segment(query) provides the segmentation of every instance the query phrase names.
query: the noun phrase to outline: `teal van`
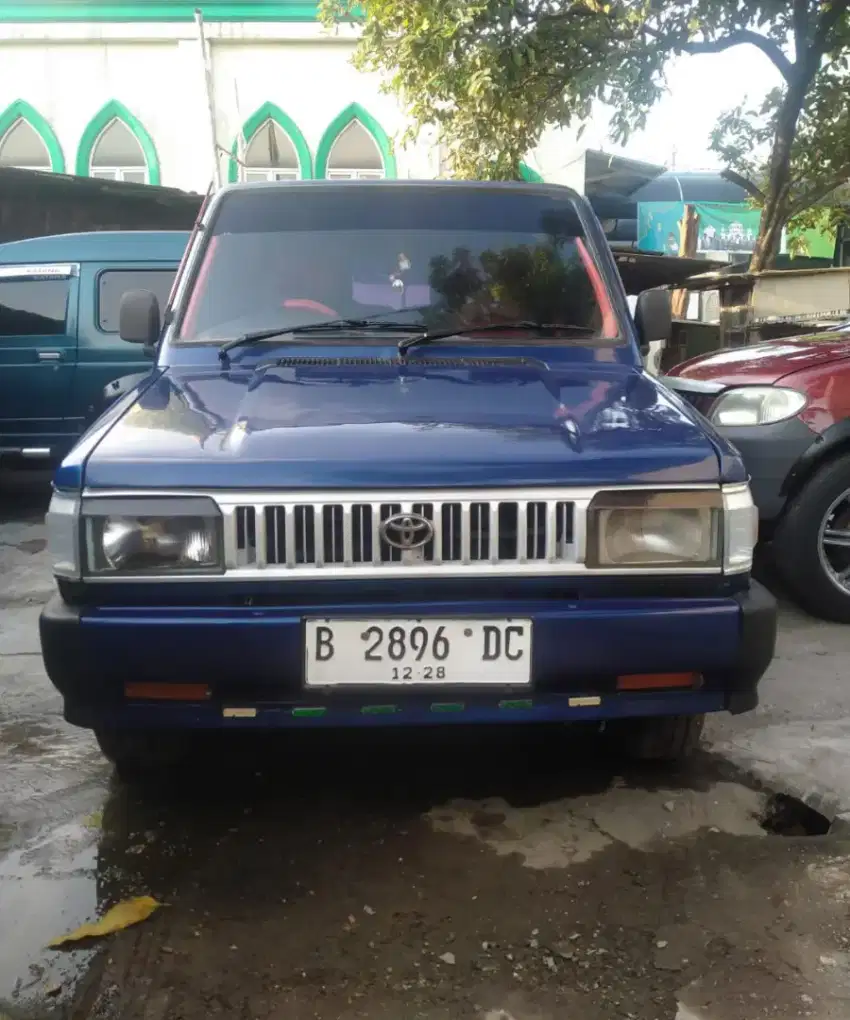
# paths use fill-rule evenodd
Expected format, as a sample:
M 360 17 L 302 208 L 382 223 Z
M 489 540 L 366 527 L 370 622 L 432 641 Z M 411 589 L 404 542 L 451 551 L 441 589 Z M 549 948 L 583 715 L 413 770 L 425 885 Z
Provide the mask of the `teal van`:
M 63 457 L 121 387 L 116 380 L 138 373 L 147 373 L 153 365 L 138 346 L 125 343 L 118 336 L 120 299 L 127 290 L 152 290 L 164 307 L 190 234 L 185 231 L 107 231 L 47 236 L 0 244 L 0 459 L 11 457 L 48 461 Z

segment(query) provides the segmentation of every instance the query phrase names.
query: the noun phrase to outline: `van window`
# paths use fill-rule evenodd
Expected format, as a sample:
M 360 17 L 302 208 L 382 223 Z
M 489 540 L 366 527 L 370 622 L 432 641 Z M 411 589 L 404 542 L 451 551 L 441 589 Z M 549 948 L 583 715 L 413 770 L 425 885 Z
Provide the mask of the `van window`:
M 0 280 L 0 337 L 39 336 L 61 335 L 65 333 L 68 298 L 70 287 L 70 279 L 35 279 Z
M 166 306 L 177 267 L 166 270 L 147 270 L 141 269 L 104 271 L 99 278 L 98 309 L 98 327 L 104 332 L 117 333 L 119 328 L 119 313 L 121 298 L 127 290 L 150 290 L 157 296 L 161 310 Z

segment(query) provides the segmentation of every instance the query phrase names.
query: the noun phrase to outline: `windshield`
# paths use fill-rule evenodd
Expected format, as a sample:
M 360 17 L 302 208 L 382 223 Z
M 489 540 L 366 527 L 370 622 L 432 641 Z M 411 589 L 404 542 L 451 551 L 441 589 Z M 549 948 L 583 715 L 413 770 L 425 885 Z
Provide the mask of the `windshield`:
M 592 259 L 572 203 L 543 194 L 503 189 L 351 186 L 295 187 L 243 189 L 229 193 L 219 207 L 179 330 L 180 342 L 227 341 L 251 331 L 341 319 L 390 319 L 411 324 L 411 330 L 442 330 L 530 320 L 579 327 L 573 335 L 551 342 L 620 344 L 617 323 L 603 280 Z

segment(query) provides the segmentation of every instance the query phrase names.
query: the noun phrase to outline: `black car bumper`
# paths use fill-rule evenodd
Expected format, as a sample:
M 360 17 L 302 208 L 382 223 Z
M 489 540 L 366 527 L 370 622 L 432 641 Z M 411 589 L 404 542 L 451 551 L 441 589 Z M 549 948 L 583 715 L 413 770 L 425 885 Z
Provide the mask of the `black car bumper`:
M 752 492 L 762 523 L 774 522 L 780 515 L 786 502 L 784 487 L 793 467 L 819 437 L 797 417 L 789 420 L 769 425 L 739 427 L 717 426 L 717 431 L 738 449 L 749 473 Z

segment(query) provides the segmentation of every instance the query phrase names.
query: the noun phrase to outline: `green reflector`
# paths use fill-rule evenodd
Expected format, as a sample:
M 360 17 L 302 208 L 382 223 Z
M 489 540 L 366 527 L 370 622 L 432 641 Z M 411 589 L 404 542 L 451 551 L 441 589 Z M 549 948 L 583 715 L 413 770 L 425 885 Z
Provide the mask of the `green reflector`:
M 292 713 L 293 717 L 318 717 L 323 715 L 327 712 L 327 707 L 297 707 L 292 709 Z
M 433 712 L 456 712 L 464 710 L 464 703 L 432 703 L 429 709 Z
M 504 700 L 499 702 L 499 709 L 526 709 L 531 708 L 533 704 L 532 699 L 521 699 L 519 700 Z
M 392 714 L 400 710 L 397 705 L 368 705 L 361 707 L 361 714 Z

